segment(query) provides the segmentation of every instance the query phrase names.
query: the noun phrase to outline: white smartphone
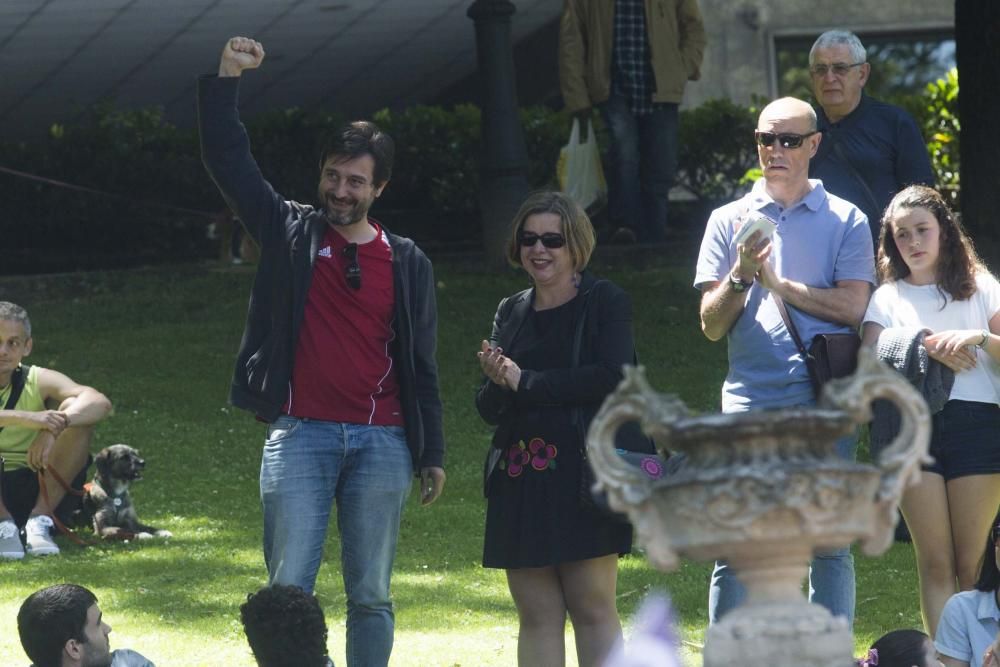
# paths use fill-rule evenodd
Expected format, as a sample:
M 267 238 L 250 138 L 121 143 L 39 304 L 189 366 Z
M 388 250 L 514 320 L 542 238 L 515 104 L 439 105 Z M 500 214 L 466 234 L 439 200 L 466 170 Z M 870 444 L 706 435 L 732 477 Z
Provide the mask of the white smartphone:
M 771 238 L 777 226 L 770 219 L 759 215 L 745 222 L 738 231 L 735 239 L 737 244 L 743 244 L 754 232 L 761 231 L 758 241 L 758 245 Z

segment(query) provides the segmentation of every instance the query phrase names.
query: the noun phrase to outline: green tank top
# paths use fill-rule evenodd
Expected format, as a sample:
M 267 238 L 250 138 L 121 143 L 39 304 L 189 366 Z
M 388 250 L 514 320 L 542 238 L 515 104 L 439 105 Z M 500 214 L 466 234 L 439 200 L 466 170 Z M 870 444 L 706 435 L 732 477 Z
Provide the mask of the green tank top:
M 0 455 L 4 458 L 6 470 L 10 470 L 26 466 L 26 454 L 31 443 L 38 434 L 37 430 L 19 426 L 7 425 L 0 433 Z M 38 367 L 32 365 L 29 370 L 25 385 L 21 395 L 13 409 L 23 411 L 40 412 L 46 408 L 38 386 Z M 5 406 L 12 390 L 12 383 L 0 391 L 0 408 Z

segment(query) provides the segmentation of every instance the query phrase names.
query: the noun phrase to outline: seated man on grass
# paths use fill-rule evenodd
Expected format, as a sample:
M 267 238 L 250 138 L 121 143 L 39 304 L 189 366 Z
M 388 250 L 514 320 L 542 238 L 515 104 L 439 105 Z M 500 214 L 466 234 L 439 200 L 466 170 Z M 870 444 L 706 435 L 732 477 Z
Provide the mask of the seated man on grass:
M 256 593 L 248 596 L 247 600 L 240 608 L 241 618 L 249 644 L 259 667 L 334 667 L 326 648 L 328 634 L 326 622 L 321 608 L 315 596 L 296 586 L 275 584 L 261 589 Z
M 111 402 L 95 389 L 78 384 L 62 373 L 35 366 L 23 366 L 20 361 L 32 351 L 31 325 L 26 310 L 12 303 L 0 301 L 0 456 L 2 460 L 0 480 L 0 558 L 19 559 L 26 554 L 20 535 L 21 527 L 25 529 L 27 553 L 34 555 L 52 555 L 60 552 L 52 537 L 53 522 L 50 517 L 67 493 L 64 485 L 82 474 L 87 464 L 94 425 L 111 412 Z M 39 471 L 43 471 L 44 490 L 39 484 Z
M 155 667 L 153 663 L 141 655 L 128 649 L 110 650 L 109 635 L 112 627 L 105 623 L 95 595 L 86 588 L 73 584 L 59 584 L 36 591 L 23 602 L 17 617 L 18 630 L 23 650 L 33 662 L 33 667 Z

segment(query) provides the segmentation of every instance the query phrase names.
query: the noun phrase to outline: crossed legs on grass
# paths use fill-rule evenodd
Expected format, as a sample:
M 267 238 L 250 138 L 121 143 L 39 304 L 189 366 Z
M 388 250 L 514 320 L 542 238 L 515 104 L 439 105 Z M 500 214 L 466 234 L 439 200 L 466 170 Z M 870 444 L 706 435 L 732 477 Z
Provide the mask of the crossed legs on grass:
M 59 553 L 59 548 L 51 538 L 51 521 L 47 519 L 34 519 L 52 514 L 66 495 L 66 490 L 54 475 L 42 475 L 46 495 L 27 474 L 27 469 L 6 472 L 0 486 L 0 522 L 10 521 L 21 527 L 28 521 L 28 550 L 35 555 L 53 555 Z M 54 441 L 49 454 L 48 467 L 69 484 L 82 471 L 87 462 L 94 431 L 93 425 L 66 428 Z M 23 554 L 16 531 L 10 531 L 9 524 L 3 530 L 5 536 L 2 556 L 8 558 L 20 558 Z M 41 447 L 54 437 L 48 431 L 40 431 L 34 441 Z M 30 487 L 18 488 L 14 484 L 24 484 L 27 478 Z
M 579 666 L 586 667 L 601 665 L 622 632 L 616 607 L 617 553 L 597 558 L 570 562 L 547 567 L 506 570 L 509 588 L 519 614 L 518 663 L 520 667 L 556 666 L 565 664 L 565 624 L 567 613 L 573 625 Z

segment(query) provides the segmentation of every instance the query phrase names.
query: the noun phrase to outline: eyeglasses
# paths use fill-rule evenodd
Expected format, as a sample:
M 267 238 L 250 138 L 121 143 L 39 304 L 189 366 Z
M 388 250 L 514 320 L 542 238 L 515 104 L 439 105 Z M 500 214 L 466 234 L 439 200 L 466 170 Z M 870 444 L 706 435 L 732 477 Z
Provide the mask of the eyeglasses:
M 565 237 L 561 234 L 552 232 L 544 233 L 540 235 L 535 233 L 521 231 L 518 236 L 518 242 L 521 247 L 533 247 L 540 239 L 544 248 L 553 249 L 560 248 L 564 246 L 566 242 Z
M 771 147 L 777 139 L 782 148 L 791 149 L 799 148 L 807 137 L 817 134 L 815 130 L 805 134 L 787 133 L 778 133 L 755 130 L 755 138 L 758 144 L 763 147 Z
M 358 291 L 361 287 L 361 269 L 357 260 L 358 254 L 358 247 L 357 243 L 349 243 L 343 249 L 343 254 L 348 260 L 348 264 L 345 265 L 344 273 L 346 282 L 353 289 Z
M 852 68 L 865 64 L 865 62 L 859 62 L 857 63 L 835 63 L 831 65 L 823 64 L 816 64 L 811 66 L 809 70 L 812 75 L 819 78 L 825 77 L 831 69 L 835 76 L 842 77 L 846 75 Z

